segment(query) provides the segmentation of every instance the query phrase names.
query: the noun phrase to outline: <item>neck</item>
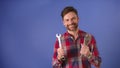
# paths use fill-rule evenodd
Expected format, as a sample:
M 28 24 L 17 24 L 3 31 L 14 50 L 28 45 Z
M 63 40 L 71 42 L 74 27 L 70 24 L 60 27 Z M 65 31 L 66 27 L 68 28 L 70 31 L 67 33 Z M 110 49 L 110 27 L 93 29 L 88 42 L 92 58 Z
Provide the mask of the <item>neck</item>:
M 78 33 L 79 29 L 78 29 L 74 31 L 69 31 L 68 29 L 68 34 L 69 32 L 72 36 L 73 34 L 73 36 L 76 40 L 78 36 Z

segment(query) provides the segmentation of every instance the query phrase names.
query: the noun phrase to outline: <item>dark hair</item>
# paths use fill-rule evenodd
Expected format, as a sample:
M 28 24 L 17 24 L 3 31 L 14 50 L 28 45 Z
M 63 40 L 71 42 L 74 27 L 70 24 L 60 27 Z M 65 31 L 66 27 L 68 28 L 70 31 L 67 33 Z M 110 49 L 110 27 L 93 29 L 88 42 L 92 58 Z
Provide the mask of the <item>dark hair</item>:
M 77 16 L 78 14 L 77 10 L 73 7 L 72 6 L 68 6 L 64 8 L 61 13 L 61 17 L 63 18 L 67 13 L 72 12 L 74 12 Z

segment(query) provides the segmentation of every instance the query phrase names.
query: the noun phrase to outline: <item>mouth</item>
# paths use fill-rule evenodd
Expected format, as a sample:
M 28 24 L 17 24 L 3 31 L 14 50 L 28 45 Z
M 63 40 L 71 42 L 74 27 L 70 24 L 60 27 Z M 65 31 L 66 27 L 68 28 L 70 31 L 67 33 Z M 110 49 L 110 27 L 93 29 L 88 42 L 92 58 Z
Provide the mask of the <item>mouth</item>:
M 71 27 L 75 27 L 77 25 L 74 23 L 67 26 Z
M 69 24 L 67 27 L 68 30 L 72 31 L 76 30 L 78 26 L 77 25 L 76 23 L 71 23 L 73 24 Z
M 74 25 L 69 25 L 70 28 L 74 28 L 76 26 Z

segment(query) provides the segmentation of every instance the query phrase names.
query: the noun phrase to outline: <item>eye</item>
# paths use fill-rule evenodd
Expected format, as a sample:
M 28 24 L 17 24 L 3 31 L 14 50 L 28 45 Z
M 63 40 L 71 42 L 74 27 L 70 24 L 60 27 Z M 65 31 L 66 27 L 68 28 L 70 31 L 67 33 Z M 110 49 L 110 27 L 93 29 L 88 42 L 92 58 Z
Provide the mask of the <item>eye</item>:
M 72 20 L 75 20 L 76 18 L 77 17 L 73 17 Z
M 69 21 L 69 19 L 64 20 L 67 21 Z

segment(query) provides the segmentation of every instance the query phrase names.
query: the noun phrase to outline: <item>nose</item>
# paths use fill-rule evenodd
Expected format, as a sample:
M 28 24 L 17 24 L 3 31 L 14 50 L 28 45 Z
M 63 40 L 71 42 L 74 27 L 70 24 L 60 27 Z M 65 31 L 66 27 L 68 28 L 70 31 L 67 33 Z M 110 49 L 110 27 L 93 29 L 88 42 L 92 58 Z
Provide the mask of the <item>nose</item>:
M 71 24 L 75 22 L 71 19 L 69 22 Z

